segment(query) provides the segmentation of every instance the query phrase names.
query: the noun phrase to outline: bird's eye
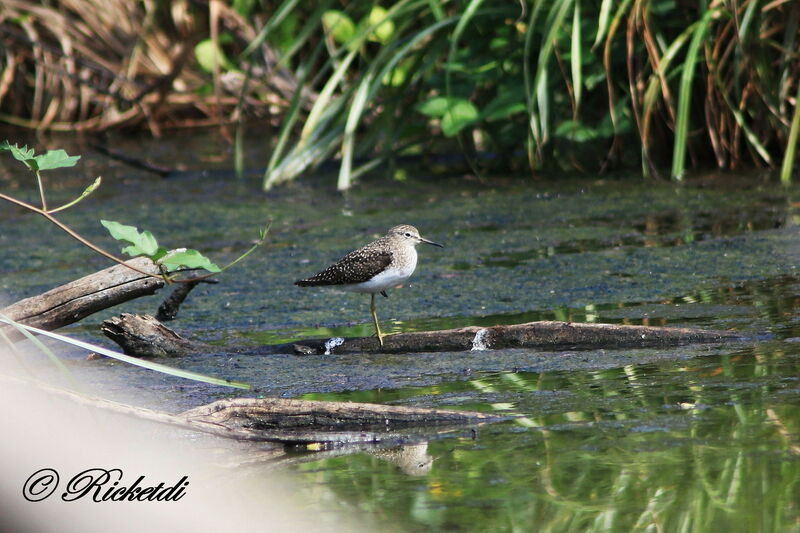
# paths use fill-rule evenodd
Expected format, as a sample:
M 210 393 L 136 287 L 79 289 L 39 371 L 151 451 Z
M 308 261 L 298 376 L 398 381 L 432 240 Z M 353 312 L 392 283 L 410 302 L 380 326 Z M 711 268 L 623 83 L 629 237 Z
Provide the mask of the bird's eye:
M 411 237 L 411 234 L 408 232 L 407 231 L 404 235 L 407 237 Z

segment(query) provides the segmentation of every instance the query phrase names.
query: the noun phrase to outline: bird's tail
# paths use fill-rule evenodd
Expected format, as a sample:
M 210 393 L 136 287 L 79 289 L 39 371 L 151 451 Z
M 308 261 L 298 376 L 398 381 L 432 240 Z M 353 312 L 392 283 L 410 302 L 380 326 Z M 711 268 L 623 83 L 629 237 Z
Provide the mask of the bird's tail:
M 308 286 L 315 286 L 324 285 L 324 283 L 320 280 L 319 280 L 313 278 L 301 279 L 294 282 L 295 285 L 303 287 Z

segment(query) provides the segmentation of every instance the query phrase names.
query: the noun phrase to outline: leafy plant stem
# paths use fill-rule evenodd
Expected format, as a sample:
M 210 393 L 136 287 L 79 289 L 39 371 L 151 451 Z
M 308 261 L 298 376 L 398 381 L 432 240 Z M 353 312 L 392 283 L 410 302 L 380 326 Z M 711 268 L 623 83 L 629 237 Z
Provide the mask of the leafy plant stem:
M 25 202 L 1 193 L 0 198 L 24 208 L 42 216 L 66 233 L 71 237 L 95 252 L 117 263 L 146 276 L 164 279 L 167 282 L 182 282 L 197 281 L 199 278 L 194 278 L 175 280 L 167 278 L 144 271 L 129 264 L 105 250 L 89 241 L 52 215 L 51 213 Z
M 47 206 L 45 194 L 42 179 L 39 170 L 36 170 L 35 173 L 40 194 L 41 201 L 42 207 L 41 206 L 42 211 L 47 211 Z
M 71 228 L 56 218 L 52 213 L 69 206 L 69 204 L 52 211 L 46 211 L 26 202 L 4 194 L 0 192 L 0 199 L 7 201 L 40 215 L 86 247 L 114 262 L 146 276 L 162 279 L 167 283 L 185 283 L 201 281 L 219 273 L 214 272 L 199 276 L 177 279 L 166 274 L 159 275 L 148 272 L 131 265 L 122 259 L 89 241 Z M 249 249 L 231 262 L 220 269 L 220 271 L 225 271 L 249 255 L 257 248 L 262 245 L 269 227 L 261 231 L 259 240 Z
M 52 214 L 66 209 L 76 204 L 82 200 L 94 191 L 100 185 L 102 181 L 101 177 L 98 177 L 90 186 L 86 188 L 84 192 L 78 197 L 71 201 L 57 208 L 53 209 L 47 210 L 48 213 Z
M 267 227 L 261 230 L 259 238 L 250 248 L 238 257 L 220 269 L 220 273 L 232 267 L 248 256 L 264 243 L 267 234 L 271 227 L 271 221 Z M 194 278 L 190 281 L 198 281 L 213 276 L 215 273 L 211 273 L 198 277 Z

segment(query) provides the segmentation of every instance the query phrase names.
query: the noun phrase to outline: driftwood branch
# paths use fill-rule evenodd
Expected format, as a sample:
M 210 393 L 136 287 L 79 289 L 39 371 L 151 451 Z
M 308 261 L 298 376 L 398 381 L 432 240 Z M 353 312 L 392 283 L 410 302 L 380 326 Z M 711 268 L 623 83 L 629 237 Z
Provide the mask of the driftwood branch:
M 425 434 L 437 434 L 441 432 L 511 418 L 478 412 L 457 411 L 362 403 L 335 402 L 266 398 L 245 398 L 222 400 L 175 415 L 120 403 L 78 393 L 37 382 L 0 375 L 0 380 L 35 387 L 46 393 L 80 404 L 123 415 L 226 438 L 243 441 L 272 442 L 293 445 L 316 443 L 336 445 L 355 443 L 371 443 L 414 440 Z
M 379 442 L 389 439 L 407 439 L 431 428 L 450 429 L 465 425 L 497 421 L 510 418 L 480 412 L 458 411 L 363 403 L 314 401 L 272 398 L 241 398 L 218 401 L 183 413 L 179 416 L 189 424 L 199 423 L 223 427 L 230 432 L 242 435 L 245 440 L 265 440 L 291 444 L 314 443 L 350 443 Z
M 292 353 L 300 355 L 377 352 L 391 353 L 480 350 L 513 348 L 552 349 L 590 349 L 675 346 L 696 343 L 712 343 L 745 340 L 738 332 L 700 329 L 543 321 L 505 326 L 471 327 L 425 332 L 402 333 L 386 336 L 382 349 L 374 337 L 311 339 L 282 344 L 257 347 L 225 347 L 224 351 L 260 354 Z M 102 331 L 122 347 L 126 354 L 144 356 L 165 355 L 177 356 L 204 351 L 220 351 L 221 347 L 195 342 L 184 338 L 149 316 L 125 314 L 103 322 Z
M 544 349 L 587 349 L 657 347 L 742 340 L 743 336 L 737 332 L 691 328 L 660 327 L 590 323 L 572 323 L 556 321 L 540 321 L 520 324 L 485 327 L 475 326 L 437 331 L 404 333 L 385 336 L 382 349 L 375 337 L 364 337 L 333 339 L 314 339 L 263 347 L 266 352 L 309 354 L 379 352 L 391 353 L 418 352 L 458 351 L 521 348 Z
M 99 272 L 89 275 L 36 296 L 21 300 L 1 310 L 0 312 L 16 322 L 46 330 L 53 330 L 76 322 L 94 313 L 141 296 L 153 294 L 164 285 L 164 280 L 146 276 L 123 265 L 116 265 Z M 129 260 L 125 263 L 140 270 L 158 275 L 158 269 L 149 258 L 140 257 Z
M 104 321 L 101 326 L 101 331 L 109 338 L 118 344 L 126 354 L 141 357 L 176 357 L 189 354 L 213 351 L 219 351 L 220 348 L 187 339 L 166 326 L 150 315 L 136 315 L 124 313 L 118 317 L 113 317 Z
M 172 292 L 162 303 L 159 307 L 155 318 L 160 321 L 166 321 L 173 320 L 177 315 L 180 306 L 194 287 L 198 285 L 201 281 L 190 281 L 185 283 L 179 284 L 174 288 Z M 211 282 L 215 280 L 204 280 L 207 282 Z

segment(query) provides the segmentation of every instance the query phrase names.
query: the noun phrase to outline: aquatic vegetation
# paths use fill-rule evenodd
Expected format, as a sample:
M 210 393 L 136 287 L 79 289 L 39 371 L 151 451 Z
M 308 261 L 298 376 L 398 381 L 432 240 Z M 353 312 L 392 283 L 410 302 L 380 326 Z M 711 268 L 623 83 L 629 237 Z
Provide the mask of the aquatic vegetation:
M 77 1 L 48 3 L 8 0 L 0 13 L 0 28 L 7 48 L 16 52 L 0 58 L 0 121 L 41 129 L 103 129 L 122 126 L 145 126 L 158 135 L 165 126 L 238 123 L 234 166 L 242 171 L 244 120 L 265 118 L 279 131 L 269 137 L 265 188 L 295 178 L 309 168 L 338 157 L 338 189 L 347 189 L 361 174 L 378 169 L 401 180 L 394 167 L 397 158 L 462 152 L 474 173 L 511 170 L 532 173 L 568 169 L 595 173 L 625 165 L 639 165 L 645 176 L 667 176 L 680 181 L 688 168 L 738 169 L 747 166 L 779 168 L 782 181 L 792 181 L 800 119 L 799 5 L 795 2 L 701 2 L 688 4 L 667 0 L 556 0 L 516 2 L 405 0 L 385 5 L 362 2 L 209 2 L 207 8 L 184 1 L 171 2 L 169 11 L 158 3 Z
M 381 17 L 373 17 L 369 7 L 353 3 L 335 18 L 340 25 L 348 15 L 347 32 L 321 22 L 328 36 L 322 103 L 308 115 L 298 140 L 285 155 L 273 156 L 264 181 L 269 187 L 336 151 L 341 155 L 338 188 L 347 188 L 353 179 L 382 161 L 391 161 L 397 151 L 408 154 L 443 150 L 447 138 L 456 139 L 476 171 L 497 165 L 520 169 L 522 152 L 532 173 L 551 168 L 603 169 L 637 155 L 625 146 L 638 147 L 643 174 L 657 176 L 665 163 L 671 162 L 670 176 L 680 180 L 686 168 L 712 162 L 722 169 L 751 165 L 792 167 L 794 155 L 787 147 L 790 123 L 798 108 L 791 103 L 799 66 L 790 59 L 800 45 L 795 35 L 800 9 L 778 2 L 757 10 L 754 4 L 701 3 L 687 10 L 670 1 L 655 2 L 554 0 L 519 4 L 474 1 L 455 4 L 440 2 L 398 2 Z M 392 23 L 378 46 L 370 41 L 377 25 Z M 475 157 L 482 151 L 501 156 L 488 162 Z M 430 133 L 438 134 L 445 141 L 431 148 Z

